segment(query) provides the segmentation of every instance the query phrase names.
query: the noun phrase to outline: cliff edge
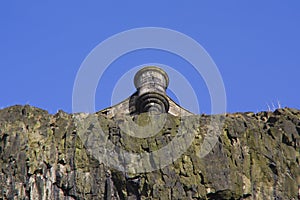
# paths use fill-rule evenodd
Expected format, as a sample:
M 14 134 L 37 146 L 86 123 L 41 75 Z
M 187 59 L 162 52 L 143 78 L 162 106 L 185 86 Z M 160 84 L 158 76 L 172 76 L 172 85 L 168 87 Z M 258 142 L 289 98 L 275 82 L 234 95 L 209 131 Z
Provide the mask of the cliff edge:
M 208 155 L 201 158 L 197 154 L 209 127 L 209 115 L 191 116 L 185 120 L 198 120 L 201 126 L 195 128 L 195 136 L 189 148 L 176 160 L 169 165 L 150 172 L 138 173 L 126 173 L 113 168 L 102 163 L 87 150 L 84 142 L 79 136 L 75 117 L 81 114 L 68 114 L 62 111 L 52 115 L 46 111 L 26 105 L 27 106 L 14 106 L 0 110 L 0 199 L 118 199 L 299 199 L 300 171 L 300 110 L 288 108 L 278 109 L 273 112 L 247 113 L 238 113 L 226 115 L 221 134 L 216 144 Z M 131 152 L 139 153 L 144 152 L 152 152 L 163 147 L 176 137 L 181 118 L 168 114 L 163 128 L 155 135 L 146 139 L 135 138 L 123 132 L 116 121 L 122 119 L 111 119 L 102 114 L 91 114 L 97 118 L 105 136 L 100 141 L 111 141 L 114 145 Z M 137 120 L 140 124 L 147 120 L 147 116 L 140 115 Z M 153 158 L 149 160 L 149 165 L 158 165 L 157 161 Z M 189 123 L 182 124 L 188 128 Z M 119 157 L 111 157 L 117 161 Z

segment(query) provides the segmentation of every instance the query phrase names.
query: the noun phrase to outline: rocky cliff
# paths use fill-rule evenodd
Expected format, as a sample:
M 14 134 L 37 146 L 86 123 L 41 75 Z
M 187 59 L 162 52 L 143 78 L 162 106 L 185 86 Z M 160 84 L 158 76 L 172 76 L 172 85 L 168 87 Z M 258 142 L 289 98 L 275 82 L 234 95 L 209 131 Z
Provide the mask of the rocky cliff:
M 105 165 L 86 148 L 86 142 L 79 137 L 78 125 L 75 118 L 81 114 L 68 114 L 61 111 L 54 115 L 40 109 L 28 106 L 14 106 L 0 110 L 0 199 L 125 199 L 298 199 L 300 180 L 300 110 L 286 108 L 277 110 L 273 112 L 247 113 L 238 113 L 226 115 L 221 135 L 210 153 L 204 157 L 196 156 L 207 133 L 209 115 L 187 117 L 187 121 L 199 120 L 199 127 L 189 127 L 190 123 L 184 123 L 180 126 L 196 130 L 195 135 L 191 145 L 181 156 L 170 164 L 153 171 L 136 173 L 120 171 L 110 166 Z M 98 142 L 110 141 L 117 147 L 134 153 L 152 152 L 163 147 L 176 137 L 181 118 L 168 115 L 163 128 L 155 135 L 146 139 L 135 138 L 123 132 L 116 121 L 122 119 L 109 119 L 102 113 L 92 115 L 98 120 L 104 134 Z M 152 157 L 149 161 L 150 166 L 159 165 L 159 161 Z M 138 117 L 137 121 L 142 124 L 148 117 Z M 111 157 L 117 161 L 119 157 Z M 86 132 L 92 134 L 98 132 Z

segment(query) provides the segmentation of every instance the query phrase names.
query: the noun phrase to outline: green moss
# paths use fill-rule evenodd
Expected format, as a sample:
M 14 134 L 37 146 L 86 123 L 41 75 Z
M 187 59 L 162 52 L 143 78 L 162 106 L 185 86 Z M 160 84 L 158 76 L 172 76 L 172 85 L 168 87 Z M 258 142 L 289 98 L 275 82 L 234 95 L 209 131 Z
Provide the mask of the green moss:
M 152 124 L 147 130 L 149 134 L 154 130 L 158 130 L 155 135 L 151 135 L 146 138 L 138 138 L 130 135 L 124 130 L 118 126 L 123 118 L 109 119 L 102 115 L 88 115 L 82 114 L 70 115 L 61 111 L 53 116 L 42 110 L 28 106 L 18 106 L 0 110 L 0 198 L 6 199 L 13 196 L 19 199 L 26 199 L 30 193 L 31 198 L 47 198 L 54 195 L 58 198 L 93 199 L 104 199 L 108 187 L 112 189 L 111 193 L 124 199 L 132 195 L 128 189 L 130 181 L 125 178 L 138 176 L 141 183 L 137 186 L 142 199 L 239 199 L 246 197 L 261 199 L 271 196 L 275 198 L 288 199 L 296 198 L 300 181 L 299 156 L 299 137 L 300 111 L 293 109 L 281 109 L 274 112 L 251 114 L 240 113 L 228 115 L 222 128 L 223 132 L 211 152 L 205 157 L 201 158 L 197 156 L 201 148 L 210 125 L 209 116 L 194 116 L 181 118 L 167 115 L 162 127 L 151 122 L 151 117 L 147 114 L 132 117 L 134 123 L 142 127 Z M 80 138 L 80 134 L 84 134 L 90 141 L 95 141 L 94 150 L 99 150 L 98 144 L 104 146 L 111 142 L 118 147 L 129 152 L 141 153 L 157 151 L 182 134 L 187 142 L 187 134 L 191 131 L 195 131 L 195 137 L 190 147 L 175 161 L 169 165 L 152 172 L 136 174 L 120 172 L 98 161 L 92 152 L 87 149 L 85 142 Z M 165 156 L 155 154 L 147 160 L 140 168 L 161 167 L 162 161 L 172 158 L 174 152 L 168 152 Z M 119 163 L 120 157 L 116 156 L 108 158 Z M 77 116 L 86 123 L 77 123 Z M 178 148 L 184 147 L 184 143 L 179 143 Z

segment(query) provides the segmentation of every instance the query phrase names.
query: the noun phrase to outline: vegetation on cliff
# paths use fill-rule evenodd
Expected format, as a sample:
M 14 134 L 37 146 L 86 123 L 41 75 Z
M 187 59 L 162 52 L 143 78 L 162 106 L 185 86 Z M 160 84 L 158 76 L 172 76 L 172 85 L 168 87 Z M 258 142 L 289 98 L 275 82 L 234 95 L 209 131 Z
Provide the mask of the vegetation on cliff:
M 169 165 L 151 172 L 137 173 L 126 173 L 113 168 L 102 163 L 86 148 L 85 143 L 79 136 L 76 118 L 84 114 L 68 114 L 60 111 L 53 116 L 46 111 L 29 106 L 14 106 L 0 110 L 0 199 L 297 199 L 300 182 L 300 110 L 287 108 L 278 109 L 273 112 L 247 113 L 238 113 L 226 115 L 222 133 L 212 151 L 206 156 L 202 158 L 196 156 L 207 133 L 209 125 L 209 116 L 193 116 L 183 119 L 187 122 L 198 120 L 200 127 L 189 127 L 191 123 L 181 123 L 182 127 L 195 129 L 195 136 L 191 145 L 181 156 Z M 163 128 L 155 135 L 146 139 L 135 138 L 123 132 L 118 126 L 117 119 L 109 119 L 104 115 L 99 113 L 84 116 L 93 116 L 98 120 L 104 133 L 103 142 L 110 140 L 115 146 L 130 152 L 140 153 L 156 151 L 170 142 L 177 135 L 180 118 L 168 115 Z M 137 116 L 136 122 L 142 124 L 147 120 L 147 116 Z M 159 161 L 152 157 L 148 165 L 159 165 Z M 121 159 L 116 156 L 110 159 Z

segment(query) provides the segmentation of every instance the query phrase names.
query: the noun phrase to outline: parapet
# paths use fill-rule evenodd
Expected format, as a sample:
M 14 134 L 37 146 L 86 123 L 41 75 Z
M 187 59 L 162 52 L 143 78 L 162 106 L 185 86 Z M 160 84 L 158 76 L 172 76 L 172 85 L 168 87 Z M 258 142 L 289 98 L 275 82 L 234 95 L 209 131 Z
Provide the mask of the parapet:
M 105 114 L 109 117 L 113 117 L 117 115 L 136 115 L 142 113 L 149 112 L 154 114 L 167 113 L 171 114 L 175 116 L 186 116 L 194 114 L 181 107 L 177 104 L 166 94 L 166 90 L 169 84 L 169 78 L 166 72 L 162 69 L 158 67 L 154 66 L 148 66 L 139 70 L 136 74 L 134 78 L 134 84 L 137 90 L 137 91 L 128 98 L 118 104 L 100 111 L 101 113 Z

